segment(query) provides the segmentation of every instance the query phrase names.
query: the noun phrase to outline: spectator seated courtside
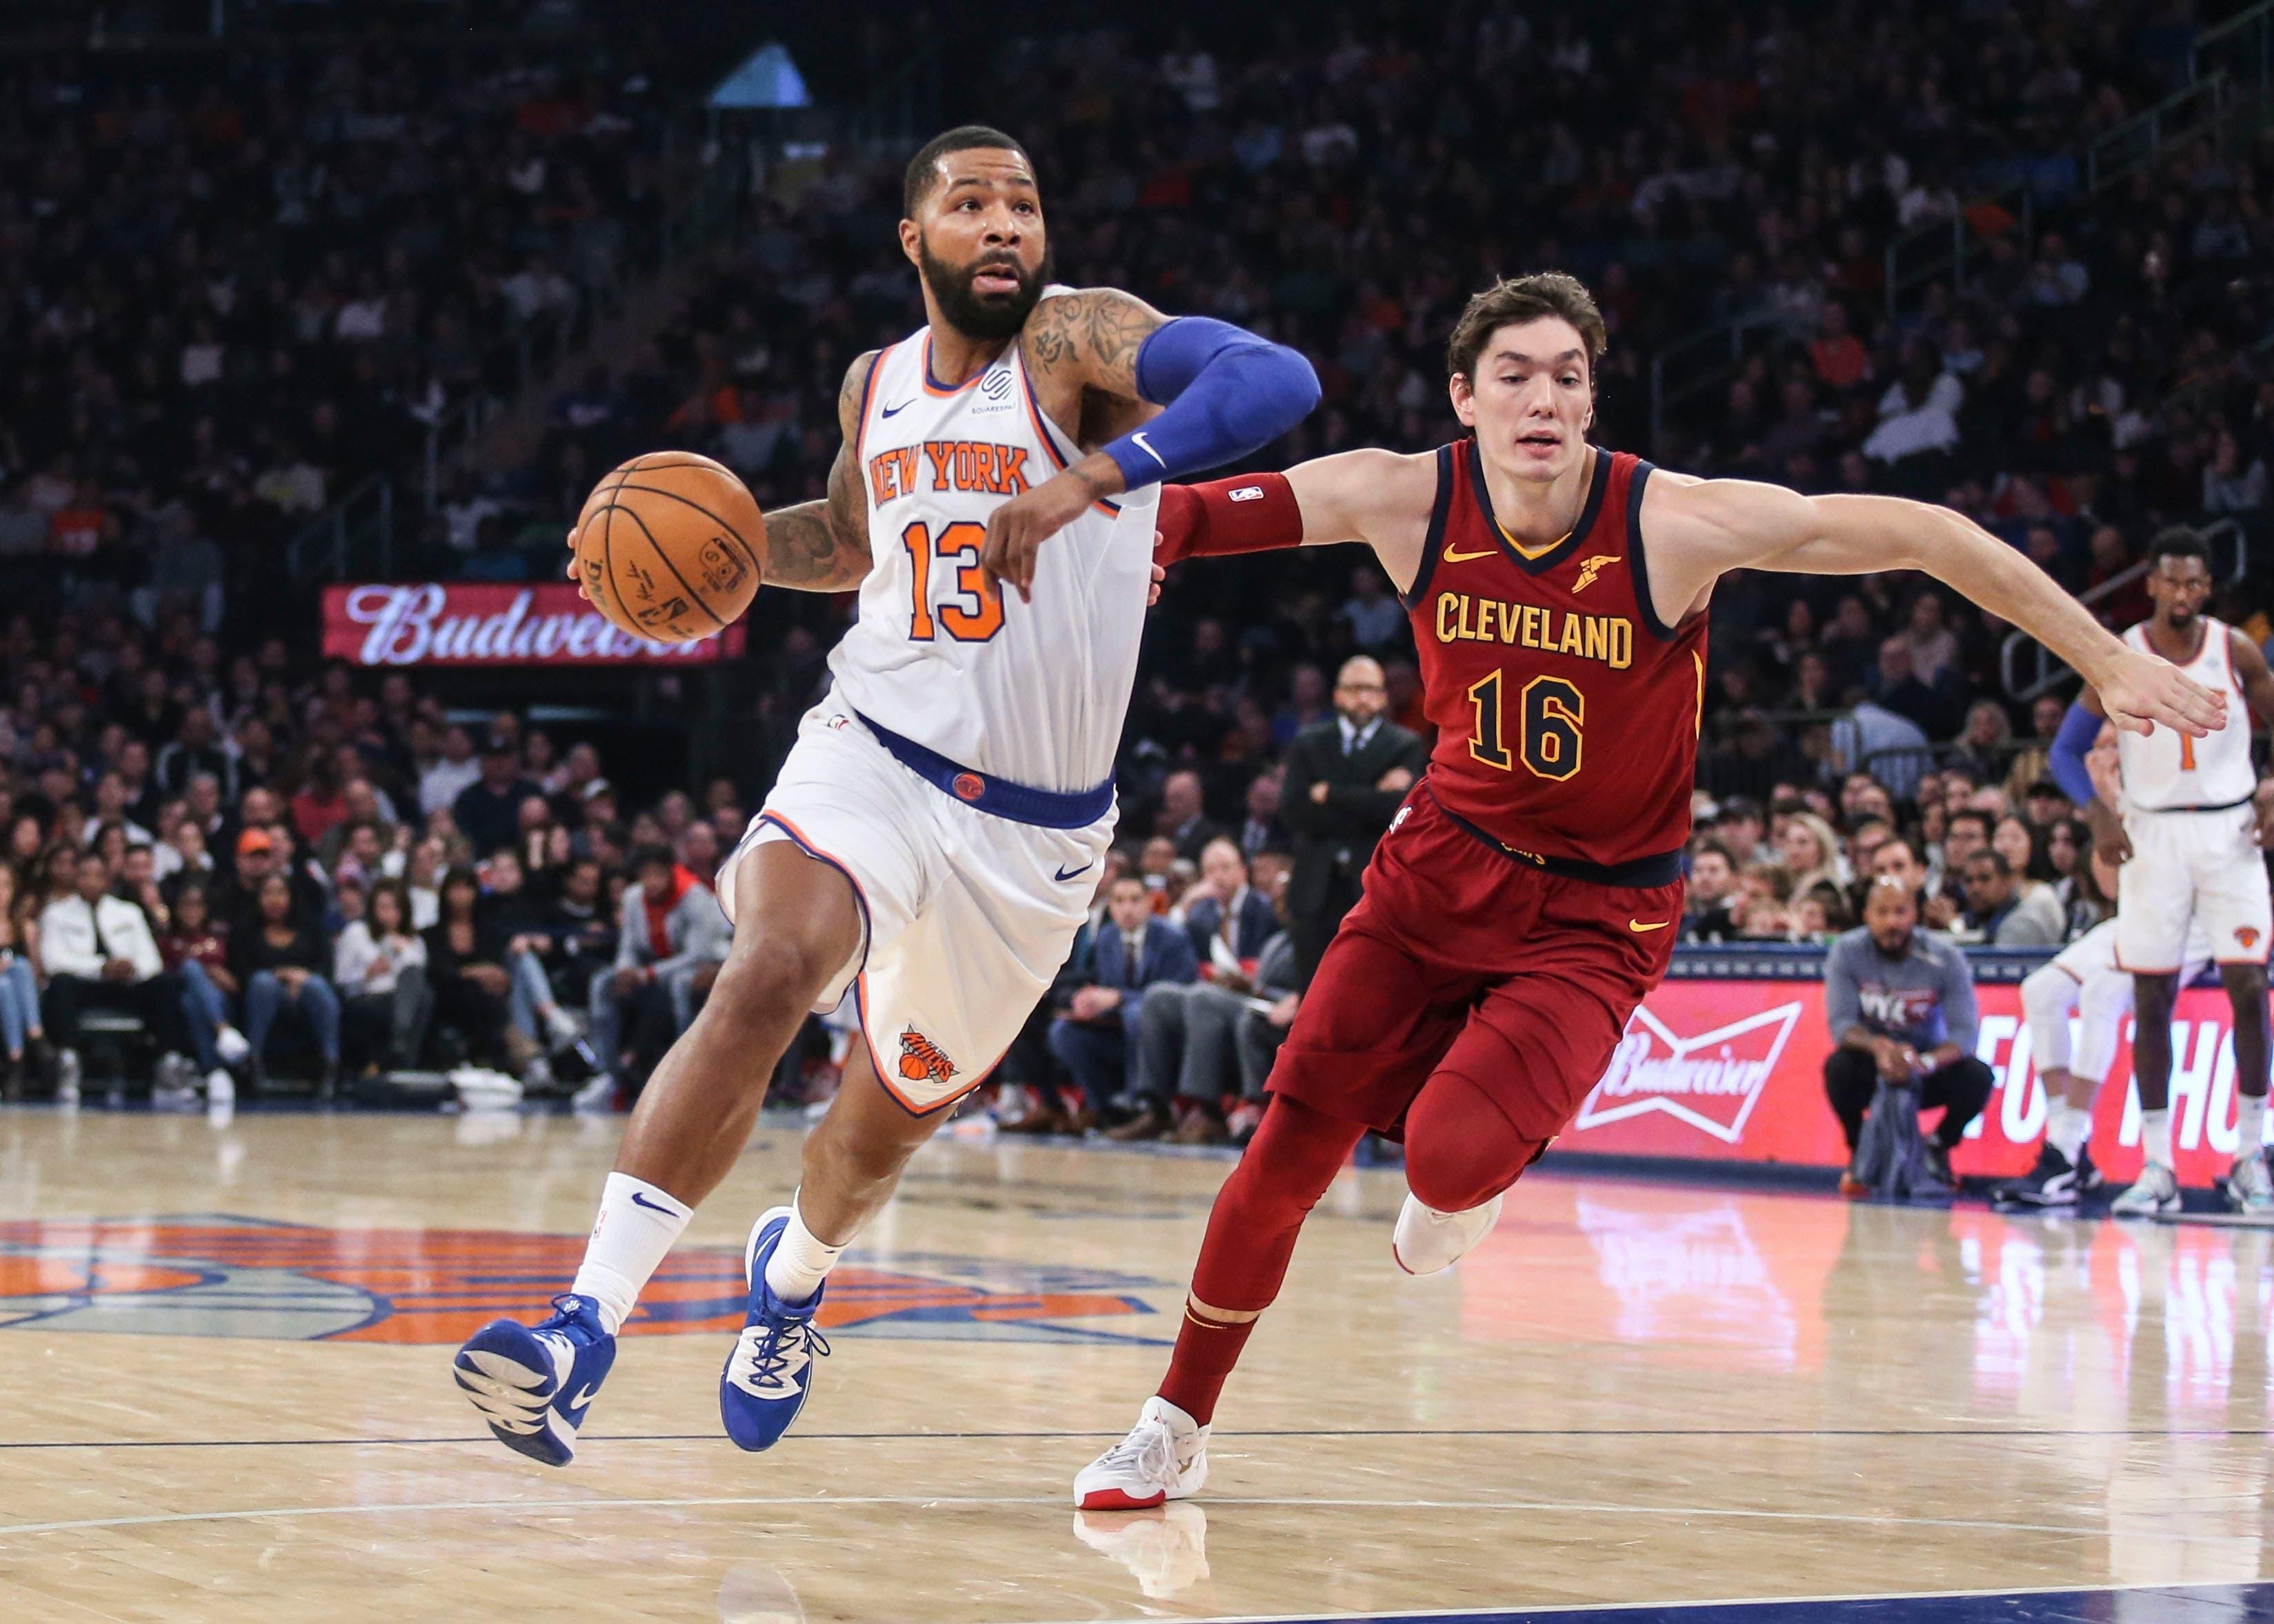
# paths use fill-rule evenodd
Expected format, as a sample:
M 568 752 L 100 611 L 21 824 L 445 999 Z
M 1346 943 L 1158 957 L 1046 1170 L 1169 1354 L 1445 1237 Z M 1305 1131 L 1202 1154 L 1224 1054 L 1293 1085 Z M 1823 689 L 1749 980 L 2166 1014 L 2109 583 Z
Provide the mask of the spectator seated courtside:
M 1111 1127 L 1142 1119 L 1152 1107 L 1124 1097 L 1146 1002 L 1155 988 L 1188 984 L 1198 977 L 1199 963 L 1186 932 L 1154 914 L 1143 880 L 1126 875 L 1111 882 L 1105 921 L 1088 927 L 1075 943 L 1055 1002 L 1060 1012 L 1050 1026 L 1049 1046 L 1081 1090 L 1092 1117 Z
M 1949 1154 L 1992 1093 L 1994 1074 L 1973 1052 L 1979 1023 L 1971 966 L 1957 946 L 1919 928 L 1916 896 L 1900 880 L 1882 877 L 1870 888 L 1863 926 L 1841 936 L 1826 958 L 1825 983 L 1826 1016 L 1835 1046 L 1824 1064 L 1825 1088 L 1853 1158 L 1865 1118 L 1886 1083 L 1916 1088 L 1920 1106 L 1943 1113 L 1926 1146 L 1937 1177 L 1950 1185 Z M 1843 1194 L 1863 1193 L 1852 1174 L 1842 1177 Z

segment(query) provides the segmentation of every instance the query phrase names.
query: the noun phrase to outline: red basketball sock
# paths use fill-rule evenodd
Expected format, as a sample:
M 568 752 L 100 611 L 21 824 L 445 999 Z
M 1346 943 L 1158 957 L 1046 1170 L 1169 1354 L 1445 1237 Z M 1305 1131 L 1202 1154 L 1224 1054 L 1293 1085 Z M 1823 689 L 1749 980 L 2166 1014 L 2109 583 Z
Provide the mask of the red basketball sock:
M 1159 1395 L 1203 1425 L 1210 1423 L 1221 1390 L 1241 1354 L 1257 1321 L 1220 1322 L 1197 1314 L 1188 1301 L 1167 1372 L 1159 1389 Z
M 1191 1297 L 1214 1309 L 1257 1313 L 1276 1299 L 1302 1224 L 1364 1133 L 1364 1126 L 1326 1115 L 1283 1095 L 1275 1095 L 1240 1163 L 1217 1194 L 1194 1274 Z M 1211 1420 L 1218 1395 L 1246 1344 L 1254 1322 L 1227 1324 L 1195 1314 L 1188 1305 L 1160 1395 L 1205 1425 Z

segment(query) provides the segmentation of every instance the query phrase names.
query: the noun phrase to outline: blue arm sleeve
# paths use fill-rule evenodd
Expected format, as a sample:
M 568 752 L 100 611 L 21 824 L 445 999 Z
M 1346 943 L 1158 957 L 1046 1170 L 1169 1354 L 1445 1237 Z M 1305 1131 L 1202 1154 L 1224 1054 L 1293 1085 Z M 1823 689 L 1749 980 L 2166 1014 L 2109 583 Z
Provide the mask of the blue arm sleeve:
M 2098 734 L 2104 718 L 2094 715 L 2080 704 L 2072 703 L 2049 751 L 2049 770 L 2059 788 L 2082 808 L 2096 797 L 2084 757 Z
M 1213 469 L 1252 453 L 1284 433 L 1314 409 L 1321 394 L 1314 371 L 1301 355 L 1225 322 L 1187 316 L 1168 321 L 1148 336 L 1139 350 L 1135 373 L 1141 395 L 1165 409 L 1141 429 L 1104 447 L 1131 489 Z

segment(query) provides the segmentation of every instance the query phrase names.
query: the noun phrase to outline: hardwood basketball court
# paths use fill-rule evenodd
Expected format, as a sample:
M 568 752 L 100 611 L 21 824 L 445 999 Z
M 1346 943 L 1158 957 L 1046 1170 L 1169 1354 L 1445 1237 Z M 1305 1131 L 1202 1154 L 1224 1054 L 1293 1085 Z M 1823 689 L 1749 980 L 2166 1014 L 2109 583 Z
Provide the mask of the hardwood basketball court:
M 1035 1620 L 1364 1617 L 1436 1609 L 1494 1619 L 1655 1603 L 1632 1618 L 2236 1620 L 2266 1618 L 2269 1233 L 1851 1206 L 1822 1196 L 1546 1172 L 1526 1179 L 1496 1235 L 1448 1277 L 1414 1281 L 1394 1267 L 1387 1237 L 1404 1186 L 1396 1171 L 1350 1171 L 1329 1194 L 1223 1408 L 1206 1494 L 1164 1514 L 1075 1515 L 1070 1474 L 1124 1430 L 1158 1373 L 1223 1158 L 949 1139 L 931 1148 L 832 1284 L 825 1323 L 834 1345 L 799 1428 L 772 1454 L 745 1456 L 719 1433 L 715 1384 L 742 1307 L 735 1251 L 750 1218 L 792 1184 L 799 1124 L 770 1122 L 650 1292 L 570 1468 L 547 1471 L 495 1446 L 450 1384 L 451 1347 L 492 1314 L 537 1309 L 568 1276 L 621 1123 L 546 1116 L 182 1116 L 20 1109 L 0 1124 L 0 1616 L 11 1620 L 606 1618 L 691 1620 Z M 1676 1604 L 1865 1596 L 1916 1602 L 1693 1612 Z

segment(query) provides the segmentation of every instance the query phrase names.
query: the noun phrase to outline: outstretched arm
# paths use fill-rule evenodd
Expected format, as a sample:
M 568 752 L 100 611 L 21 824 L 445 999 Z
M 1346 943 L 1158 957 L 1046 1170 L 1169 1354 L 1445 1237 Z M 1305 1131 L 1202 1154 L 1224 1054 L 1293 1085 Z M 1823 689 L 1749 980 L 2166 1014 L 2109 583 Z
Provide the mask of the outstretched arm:
M 1156 525 L 1156 562 L 1166 566 L 1190 557 L 1224 555 L 1296 546 L 1362 542 L 1371 545 L 1401 593 L 1416 579 L 1437 488 L 1435 455 L 1406 455 L 1379 449 L 1358 449 L 1303 462 L 1282 474 L 1240 476 L 1193 486 L 1164 485 Z
M 2025 556 L 1951 509 L 1900 499 L 1855 495 L 1804 496 L 1783 487 L 1741 480 L 1703 480 L 1660 471 L 1646 487 L 1642 517 L 1651 545 L 1652 595 L 1668 625 L 1703 608 L 1713 582 L 1728 571 L 1747 568 L 1793 573 L 1855 575 L 1902 568 L 1922 569 L 1970 600 L 2029 633 L 2084 676 L 2111 720 L 2126 731 L 2144 733 L 2158 722 L 2195 737 L 2224 726 L 2225 702 L 2168 663 L 2128 648 Z
M 1082 422 L 1129 428 L 1051 479 L 998 507 L 990 515 L 981 561 L 990 574 L 1029 594 L 1039 545 L 1103 497 L 1228 463 L 1266 445 L 1305 417 L 1320 397 L 1315 374 L 1299 354 L 1231 325 L 1204 318 L 1170 319 L 1118 289 L 1093 289 L 1048 297 L 1036 307 L 1019 341 L 1036 389 L 1050 397 L 1079 401 Z

